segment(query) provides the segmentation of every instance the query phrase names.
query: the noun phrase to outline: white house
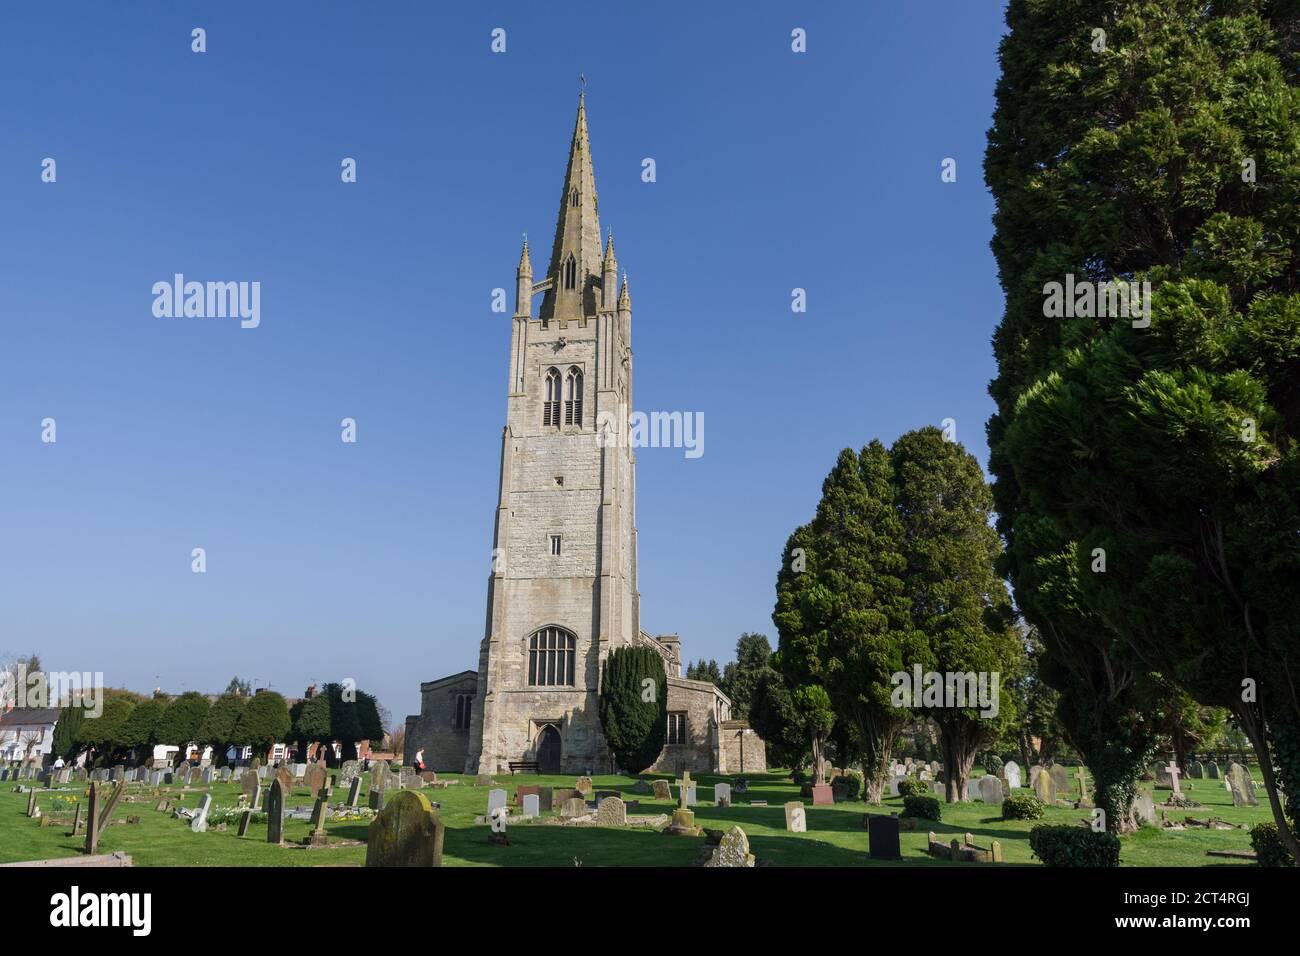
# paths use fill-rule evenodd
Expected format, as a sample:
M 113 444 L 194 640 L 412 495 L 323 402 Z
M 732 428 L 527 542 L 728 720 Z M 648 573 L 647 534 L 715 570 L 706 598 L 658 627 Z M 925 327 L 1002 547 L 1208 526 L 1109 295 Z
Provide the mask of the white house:
M 51 751 L 53 731 L 60 713 L 59 708 L 15 708 L 0 715 L 0 761 L 19 761 L 31 758 L 41 763 Z

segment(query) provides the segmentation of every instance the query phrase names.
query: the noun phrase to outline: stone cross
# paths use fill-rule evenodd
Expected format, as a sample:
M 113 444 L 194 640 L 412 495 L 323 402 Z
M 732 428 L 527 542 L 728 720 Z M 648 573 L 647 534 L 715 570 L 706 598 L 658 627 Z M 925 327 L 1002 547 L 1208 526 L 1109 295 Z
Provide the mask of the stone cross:
M 1175 760 L 1172 759 L 1165 769 L 1170 775 L 1173 793 L 1181 797 L 1181 790 L 1179 782 L 1179 777 L 1180 771 Z
M 1078 782 L 1079 786 L 1079 792 L 1081 800 L 1085 799 L 1087 795 L 1085 780 L 1086 775 L 1083 766 L 1080 766 L 1074 775 Z
M 688 808 L 688 789 L 694 785 L 689 772 L 685 769 L 681 778 L 674 781 L 679 786 L 679 808 L 684 810 Z

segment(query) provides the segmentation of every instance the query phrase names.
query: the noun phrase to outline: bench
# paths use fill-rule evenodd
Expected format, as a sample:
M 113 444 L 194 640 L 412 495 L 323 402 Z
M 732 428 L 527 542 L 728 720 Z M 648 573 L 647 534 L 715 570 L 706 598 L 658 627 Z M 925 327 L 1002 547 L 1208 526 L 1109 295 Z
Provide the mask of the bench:
M 537 773 L 539 772 L 539 766 L 537 761 L 510 761 L 508 765 L 512 776 L 518 771 Z

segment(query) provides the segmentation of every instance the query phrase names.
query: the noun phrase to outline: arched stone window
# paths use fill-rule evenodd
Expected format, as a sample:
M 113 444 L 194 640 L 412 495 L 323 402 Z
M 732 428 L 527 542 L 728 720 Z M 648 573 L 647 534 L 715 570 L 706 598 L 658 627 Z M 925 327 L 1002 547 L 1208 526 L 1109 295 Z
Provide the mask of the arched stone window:
M 457 694 L 455 705 L 454 729 L 469 729 L 472 709 L 473 694 Z
M 553 367 L 546 372 L 544 392 L 543 426 L 560 426 L 561 377 L 560 372 Z
M 571 253 L 565 261 L 563 268 L 563 283 L 565 289 L 572 289 L 576 288 L 576 261 Z
M 571 206 L 576 207 L 580 205 L 580 194 L 578 189 L 574 188 L 571 192 L 570 197 L 570 202 Z
M 583 375 L 580 369 L 573 367 L 567 373 L 565 387 L 565 399 L 564 424 L 582 426 Z
M 575 681 L 576 638 L 571 632 L 559 627 L 547 626 L 534 633 L 529 642 L 528 685 L 533 686 L 573 686 Z

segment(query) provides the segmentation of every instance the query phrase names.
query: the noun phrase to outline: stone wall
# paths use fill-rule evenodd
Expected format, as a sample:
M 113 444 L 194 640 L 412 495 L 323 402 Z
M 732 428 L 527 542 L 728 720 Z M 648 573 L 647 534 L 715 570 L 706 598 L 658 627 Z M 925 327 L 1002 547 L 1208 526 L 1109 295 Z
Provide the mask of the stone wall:
M 719 729 L 720 744 L 718 772 L 727 774 L 754 773 L 762 773 L 767 771 L 765 744 L 761 737 L 744 720 L 730 720 L 722 723 Z
M 659 773 L 679 773 L 683 770 L 699 773 L 711 773 L 717 770 L 717 732 L 720 709 L 723 717 L 729 716 L 729 703 L 711 683 L 674 677 L 668 677 L 668 712 L 685 712 L 687 741 L 683 744 L 667 744 L 649 771 Z
M 459 694 L 474 694 L 473 709 L 477 711 L 482 697 L 477 692 L 477 672 L 467 671 L 463 673 L 421 684 L 421 713 L 407 717 L 404 762 L 409 765 L 413 761 L 417 750 L 423 747 L 426 768 L 434 771 L 459 773 L 463 771 L 470 743 L 470 727 L 455 728 L 456 701 Z

